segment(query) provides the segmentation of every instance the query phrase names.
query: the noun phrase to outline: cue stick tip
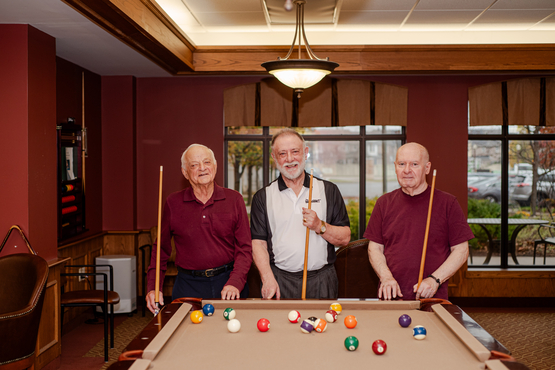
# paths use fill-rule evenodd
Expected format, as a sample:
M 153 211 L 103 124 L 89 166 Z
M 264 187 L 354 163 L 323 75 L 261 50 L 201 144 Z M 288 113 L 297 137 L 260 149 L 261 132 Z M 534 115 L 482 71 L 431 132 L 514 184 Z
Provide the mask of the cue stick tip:
M 163 166 L 161 164 L 160 168 L 160 171 L 163 171 Z
M 436 176 L 436 171 L 438 170 L 434 169 L 433 174 L 433 176 Z

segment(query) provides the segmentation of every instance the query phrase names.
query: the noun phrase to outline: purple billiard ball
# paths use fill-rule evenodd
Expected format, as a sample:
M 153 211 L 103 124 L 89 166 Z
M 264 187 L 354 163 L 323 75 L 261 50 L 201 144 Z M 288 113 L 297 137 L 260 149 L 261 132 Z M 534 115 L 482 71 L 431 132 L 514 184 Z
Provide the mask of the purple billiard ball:
M 401 327 L 406 327 L 410 326 L 411 322 L 411 318 L 409 315 L 405 314 L 404 314 L 399 317 L 399 323 Z
M 313 324 L 308 320 L 304 320 L 301 324 L 300 327 L 302 332 L 307 334 L 311 332 L 314 328 Z

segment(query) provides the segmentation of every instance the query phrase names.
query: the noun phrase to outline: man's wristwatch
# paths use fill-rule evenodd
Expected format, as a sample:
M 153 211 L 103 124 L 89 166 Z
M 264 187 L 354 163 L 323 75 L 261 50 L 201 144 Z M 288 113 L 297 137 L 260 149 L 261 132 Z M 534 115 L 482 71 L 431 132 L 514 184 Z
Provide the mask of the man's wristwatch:
M 325 221 L 321 220 L 321 225 L 320 230 L 319 232 L 315 232 L 319 235 L 321 235 L 325 233 L 326 231 L 327 230 Z

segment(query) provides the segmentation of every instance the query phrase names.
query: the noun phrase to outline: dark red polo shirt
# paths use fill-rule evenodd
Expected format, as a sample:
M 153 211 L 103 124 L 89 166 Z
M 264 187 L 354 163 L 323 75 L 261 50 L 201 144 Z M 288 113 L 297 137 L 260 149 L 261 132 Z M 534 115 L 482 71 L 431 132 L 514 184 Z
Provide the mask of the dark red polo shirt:
M 214 184 L 214 193 L 205 205 L 197 199 L 191 187 L 172 194 L 167 198 L 162 215 L 161 236 L 162 244 L 160 254 L 160 291 L 162 287 L 169 257 L 172 251 L 170 241 L 173 236 L 176 246 L 176 265 L 182 268 L 190 270 L 202 270 L 219 267 L 235 260 L 234 268 L 226 285 L 232 285 L 241 291 L 246 283 L 247 275 L 252 262 L 252 249 L 250 229 L 244 201 L 240 193 Z M 157 243 L 154 243 L 148 274 L 148 291 L 154 290 L 155 280 L 155 268 Z

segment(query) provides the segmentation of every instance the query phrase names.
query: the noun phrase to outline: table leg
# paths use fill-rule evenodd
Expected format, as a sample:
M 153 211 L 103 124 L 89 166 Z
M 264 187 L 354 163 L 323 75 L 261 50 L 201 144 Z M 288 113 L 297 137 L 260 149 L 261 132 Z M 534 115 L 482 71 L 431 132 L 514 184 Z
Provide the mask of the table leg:
M 520 265 L 519 264 L 516 257 L 516 239 L 518 234 L 526 225 L 518 225 L 514 231 L 513 231 L 510 242 L 510 248 L 509 252 L 511 255 L 513 260 L 516 265 Z
M 478 224 L 485 232 L 488 238 L 488 252 L 485 261 L 482 263 L 485 265 L 489 264 L 494 248 L 494 244 L 492 235 L 491 234 L 486 227 L 482 224 Z

